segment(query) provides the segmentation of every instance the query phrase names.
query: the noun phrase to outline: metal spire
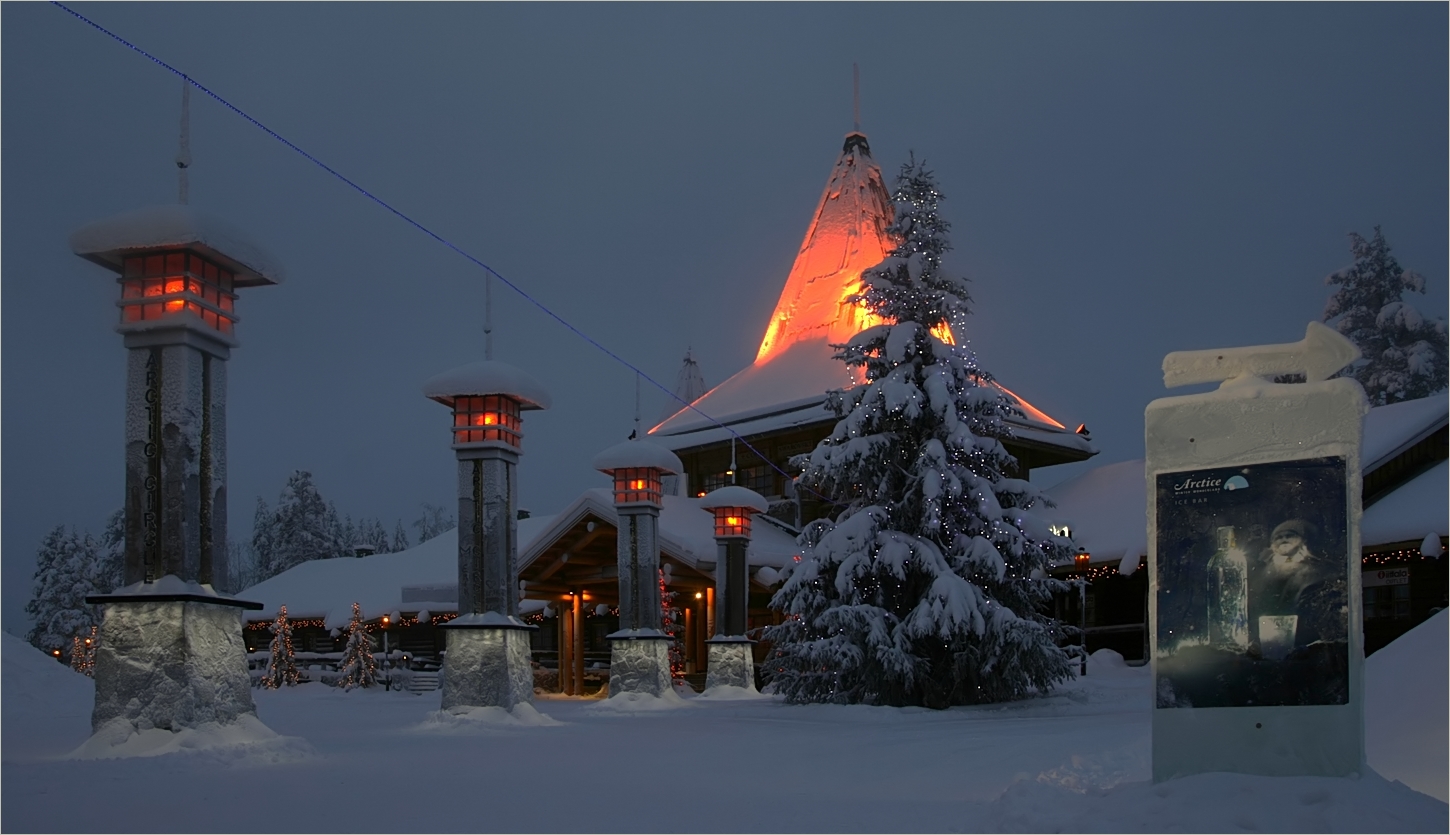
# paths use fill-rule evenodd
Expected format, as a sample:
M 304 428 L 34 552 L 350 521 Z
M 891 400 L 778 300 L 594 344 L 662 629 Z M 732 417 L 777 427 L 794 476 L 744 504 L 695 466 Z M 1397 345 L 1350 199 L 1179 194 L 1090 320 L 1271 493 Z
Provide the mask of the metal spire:
M 859 96 L 859 69 L 857 64 L 853 62 L 853 122 L 855 131 L 860 133 Z
M 636 371 L 636 380 L 634 424 L 634 430 L 630 437 L 637 440 L 640 436 L 641 412 L 640 414 L 641 394 L 641 379 L 640 372 Z
M 180 126 L 179 148 L 175 161 L 178 168 L 179 182 L 179 204 L 186 205 L 189 201 L 189 187 L 188 170 L 192 162 L 190 150 L 189 103 L 190 81 L 186 78 L 182 78 L 182 98 Z
M 485 272 L 485 318 L 483 328 L 485 336 L 485 360 L 492 360 L 493 354 L 492 329 L 492 299 L 491 290 L 492 282 L 490 273 Z

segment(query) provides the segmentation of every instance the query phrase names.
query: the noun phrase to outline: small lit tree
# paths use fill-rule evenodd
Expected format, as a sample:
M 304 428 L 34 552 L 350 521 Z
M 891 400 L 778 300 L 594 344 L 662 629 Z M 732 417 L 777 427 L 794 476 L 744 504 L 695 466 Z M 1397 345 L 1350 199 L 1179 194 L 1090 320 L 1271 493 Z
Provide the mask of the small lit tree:
M 72 669 L 90 677 L 94 677 L 95 655 L 98 639 L 96 626 L 92 625 L 85 637 L 78 635 L 73 637 L 71 660 Z
M 675 679 L 682 679 L 685 673 L 684 653 L 677 635 L 683 630 L 679 622 L 680 612 L 673 604 L 678 593 L 668 590 L 663 569 L 658 571 L 658 585 L 661 597 L 661 621 L 662 631 L 671 636 L 668 653 L 671 675 Z
M 284 685 L 293 686 L 299 684 L 300 676 L 296 666 L 290 626 L 285 605 L 281 605 L 274 623 L 270 627 L 273 637 L 271 642 L 269 667 L 262 683 L 269 689 L 276 689 Z
M 376 663 L 372 653 L 373 643 L 363 622 L 360 604 L 356 602 L 352 604 L 352 617 L 347 631 L 348 637 L 340 669 L 342 673 L 341 686 L 349 690 L 355 687 L 369 687 L 376 684 Z

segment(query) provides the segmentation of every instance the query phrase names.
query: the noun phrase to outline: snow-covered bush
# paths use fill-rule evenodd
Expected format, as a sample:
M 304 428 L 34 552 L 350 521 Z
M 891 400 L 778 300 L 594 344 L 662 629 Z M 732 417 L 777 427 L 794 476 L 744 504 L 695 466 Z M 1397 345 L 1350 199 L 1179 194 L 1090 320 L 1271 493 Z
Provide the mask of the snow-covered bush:
M 771 603 L 786 621 L 765 631 L 774 648 L 768 663 L 774 690 L 793 702 L 846 702 L 935 707 L 1009 699 L 1049 688 L 1070 675 L 1070 657 L 1056 645 L 1054 621 L 1043 613 L 1058 582 L 1043 578 L 1053 558 L 1071 553 L 1071 541 L 1055 536 L 1035 513 L 1047 503 L 1030 483 L 1010 476 L 1017 464 L 1002 445 L 1014 407 L 965 348 L 944 341 L 969 311 L 966 282 L 941 269 L 949 225 L 938 215 L 939 193 L 931 173 L 913 160 L 901 169 L 894 196 L 897 212 L 891 231 L 899 244 L 884 262 L 864 274 L 861 299 L 887 323 L 865 330 L 838 348 L 837 359 L 865 370 L 865 384 L 829 394 L 828 403 L 840 422 L 801 464 L 800 485 L 827 497 L 841 509 L 835 519 L 810 523 L 801 536 L 803 559 L 789 569 Z
M 24 608 L 33 623 L 26 637 L 33 646 L 47 652 L 58 649 L 68 653 L 75 638 L 89 636 L 93 627 L 99 625 L 98 608 L 85 603 L 86 595 L 110 592 L 122 583 L 122 546 L 119 540 L 119 513 L 113 516 L 103 540 L 99 542 L 88 533 L 80 533 L 58 525 L 48 533 L 37 552 L 32 596 Z

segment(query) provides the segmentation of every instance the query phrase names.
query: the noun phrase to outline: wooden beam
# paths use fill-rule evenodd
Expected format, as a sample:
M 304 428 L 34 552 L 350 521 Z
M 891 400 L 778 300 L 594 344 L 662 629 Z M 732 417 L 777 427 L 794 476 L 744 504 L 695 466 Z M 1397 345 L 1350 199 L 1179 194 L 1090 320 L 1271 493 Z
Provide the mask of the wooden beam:
M 571 555 L 567 550 L 534 577 L 533 582 L 543 581 L 547 579 L 569 562 Z

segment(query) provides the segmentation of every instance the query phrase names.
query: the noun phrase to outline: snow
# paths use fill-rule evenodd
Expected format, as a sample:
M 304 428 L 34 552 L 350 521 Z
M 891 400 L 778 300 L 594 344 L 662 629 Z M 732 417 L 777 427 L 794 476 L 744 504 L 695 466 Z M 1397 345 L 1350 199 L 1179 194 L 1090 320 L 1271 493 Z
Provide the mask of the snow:
M 702 509 L 729 508 L 733 507 L 746 508 L 762 513 L 768 510 L 769 506 L 764 498 L 758 493 L 747 488 L 736 485 L 729 485 L 715 490 L 700 499 L 699 505 Z
M 422 607 L 435 612 L 456 611 L 457 601 L 407 601 L 403 599 L 405 586 L 437 586 L 456 591 L 458 576 L 457 532 L 454 528 L 405 551 L 370 555 L 359 558 L 348 557 L 307 561 L 239 593 L 239 598 L 263 603 L 264 609 L 252 617 L 269 617 L 285 604 L 291 619 L 323 618 L 328 629 L 345 627 L 350 620 L 352 602 L 360 602 L 365 619 L 371 619 L 388 613 Z M 551 517 L 535 516 L 517 522 L 519 543 L 527 543 L 551 521 Z
M 1146 483 L 1143 458 L 1095 468 L 1045 491 L 1058 507 L 1044 510 L 1043 514 L 1058 523 L 1067 525 L 1078 543 L 1088 549 L 1094 563 L 1116 559 L 1129 552 L 1135 555 L 1147 554 Z
M 1218 773 L 1149 783 L 1150 672 L 1095 652 L 1087 674 L 1042 699 L 942 711 L 862 706 L 787 706 L 776 698 L 732 699 L 692 696 L 610 700 L 538 697 L 530 709 L 480 709 L 461 716 L 438 716 L 439 691 L 418 695 L 373 689 L 346 692 L 317 683 L 256 693 L 260 719 L 292 743 L 271 759 L 258 748 L 177 749 L 164 755 L 120 760 L 66 759 L 89 735 L 90 682 L 8 634 L 3 642 L 3 786 L 0 827 L 8 831 L 205 832 L 265 829 L 265 808 L 286 809 L 283 830 L 300 832 L 445 831 L 731 832 L 1044 831 L 1125 832 L 1212 831 L 1446 831 L 1448 806 L 1401 783 L 1413 757 L 1438 768 L 1439 787 L 1444 787 L 1446 622 L 1443 614 L 1397 657 L 1387 648 L 1365 665 L 1370 691 L 1427 690 L 1439 699 L 1439 725 L 1424 725 L 1388 750 L 1371 746 L 1370 767 L 1358 778 L 1263 777 Z M 1393 725 L 1412 726 L 1423 717 L 1378 709 L 1370 701 L 1368 739 L 1386 739 Z M 368 802 L 342 803 L 344 786 L 377 786 Z M 690 811 L 670 810 L 668 798 L 691 797 Z M 486 787 L 486 810 L 480 813 L 480 787 Z M 1442 666 L 1421 672 L 1427 657 Z
M 192 244 L 212 254 L 220 254 L 222 262 L 232 261 L 241 268 L 236 278 L 236 286 L 282 283 L 284 272 L 279 262 L 270 254 L 224 221 L 188 205 L 173 204 L 148 207 L 127 212 L 85 226 L 70 235 L 70 244 L 75 254 L 114 268 L 120 267 L 120 259 L 126 252 Z
M 451 406 L 455 397 L 462 396 L 507 395 L 520 400 L 522 409 L 549 409 L 552 403 L 551 395 L 535 378 L 515 366 L 497 361 L 481 360 L 454 368 L 429 378 L 421 387 L 425 396 Z
M 1432 467 L 1364 510 L 1361 525 L 1361 541 L 1367 545 L 1423 539 L 1427 531 L 1443 535 L 1450 533 L 1450 491 L 1450 462 L 1442 461 Z
M 611 474 L 616 470 L 635 468 L 656 468 L 663 474 L 678 474 L 684 469 L 678 457 L 671 451 L 655 443 L 644 440 L 627 440 L 602 451 L 593 458 L 592 465 L 595 469 Z
M 1450 800 L 1450 770 L 1447 766 L 1446 740 L 1450 738 L 1450 704 L 1445 683 L 1450 679 L 1450 658 L 1447 654 L 1447 631 L 1450 627 L 1450 614 L 1442 610 L 1365 660 L 1365 698 L 1367 758 L 1380 774 L 1444 801 Z
M 1430 434 L 1433 430 L 1446 425 L 1450 410 L 1450 399 L 1444 393 L 1430 397 L 1405 401 L 1371 409 L 1364 422 L 1364 433 L 1360 457 L 1366 471 L 1373 470 L 1407 446 Z

